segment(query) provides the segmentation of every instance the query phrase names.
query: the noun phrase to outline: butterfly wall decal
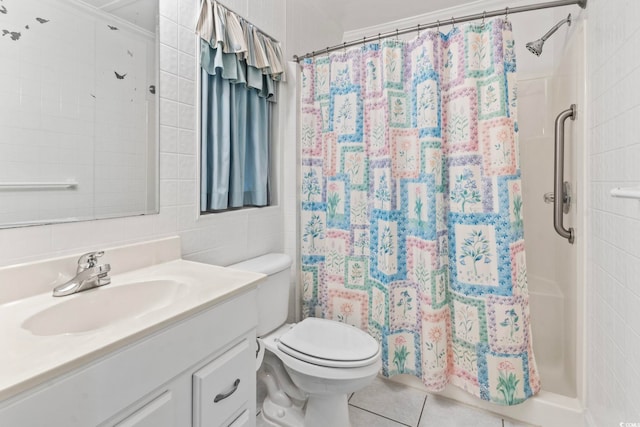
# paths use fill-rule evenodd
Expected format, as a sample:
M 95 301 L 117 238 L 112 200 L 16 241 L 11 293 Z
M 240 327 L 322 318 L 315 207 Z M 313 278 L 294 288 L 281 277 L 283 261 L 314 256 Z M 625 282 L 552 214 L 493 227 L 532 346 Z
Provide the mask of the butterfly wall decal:
M 11 40 L 16 41 L 20 40 L 21 34 L 22 33 L 18 32 L 11 31 L 4 29 L 2 31 L 2 36 L 10 35 Z
M 126 77 L 127 73 L 123 74 L 122 75 L 115 71 L 114 72 L 117 79 L 122 80 Z

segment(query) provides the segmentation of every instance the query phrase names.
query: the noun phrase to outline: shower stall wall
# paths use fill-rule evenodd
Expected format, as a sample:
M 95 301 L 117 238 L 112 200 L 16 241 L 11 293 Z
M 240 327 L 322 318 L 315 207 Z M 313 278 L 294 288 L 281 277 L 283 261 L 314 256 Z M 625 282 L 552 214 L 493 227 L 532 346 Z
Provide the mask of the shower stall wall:
M 585 231 L 581 222 L 584 200 L 580 195 L 584 181 L 581 177 L 584 134 L 583 130 L 585 114 L 584 95 L 584 52 L 583 22 L 579 22 L 568 40 L 559 64 L 553 74 L 545 77 L 528 79 L 521 83 L 521 104 L 520 116 L 523 120 L 520 136 L 523 174 L 523 189 L 526 199 L 525 216 L 531 220 L 524 224 L 528 242 L 528 266 L 535 350 L 545 390 L 571 397 L 577 397 L 582 359 L 582 354 L 577 353 L 579 332 L 578 309 L 582 286 L 578 286 L 580 252 L 584 246 Z M 569 107 L 573 102 L 579 106 L 576 122 L 566 121 L 565 179 L 570 185 L 571 204 L 569 212 L 565 216 L 565 223 L 576 230 L 577 236 L 575 244 L 570 244 L 553 230 L 552 205 L 546 203 L 541 195 L 553 190 L 553 121 L 559 112 Z M 535 117 L 537 123 L 528 122 Z M 541 109 L 540 105 L 550 106 Z
M 583 188 L 585 134 L 584 129 L 586 116 L 584 66 L 584 21 L 578 21 L 570 33 L 553 74 L 546 77 L 523 80 L 521 87 L 521 118 L 536 116 L 536 111 L 544 111 L 539 124 L 523 122 L 520 135 L 524 189 L 526 200 L 525 217 L 536 219 L 525 224 L 525 232 L 529 239 L 528 267 L 535 351 L 545 390 L 572 398 L 581 397 L 583 354 L 579 349 L 582 345 L 582 285 L 581 263 L 586 237 L 583 220 L 585 201 L 582 196 Z M 578 105 L 577 120 L 566 122 L 565 178 L 570 184 L 571 203 L 569 212 L 565 216 L 565 223 L 576 230 L 576 241 L 572 245 L 553 231 L 552 204 L 546 204 L 541 195 L 553 190 L 553 122 L 557 114 L 573 103 Z

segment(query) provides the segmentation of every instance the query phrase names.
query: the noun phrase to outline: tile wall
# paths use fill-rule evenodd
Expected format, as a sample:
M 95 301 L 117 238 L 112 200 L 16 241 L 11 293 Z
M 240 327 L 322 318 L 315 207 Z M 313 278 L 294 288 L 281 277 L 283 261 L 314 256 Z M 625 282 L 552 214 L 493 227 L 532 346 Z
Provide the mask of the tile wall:
M 640 201 L 612 198 L 608 192 L 615 187 L 640 186 L 640 47 L 640 3 L 636 0 L 589 0 L 588 11 L 587 52 L 589 107 L 589 146 L 588 183 L 590 191 L 590 206 L 587 216 L 590 238 L 587 265 L 587 370 L 587 395 L 586 402 L 591 426 L 621 425 L 621 423 L 640 423 L 640 308 Z

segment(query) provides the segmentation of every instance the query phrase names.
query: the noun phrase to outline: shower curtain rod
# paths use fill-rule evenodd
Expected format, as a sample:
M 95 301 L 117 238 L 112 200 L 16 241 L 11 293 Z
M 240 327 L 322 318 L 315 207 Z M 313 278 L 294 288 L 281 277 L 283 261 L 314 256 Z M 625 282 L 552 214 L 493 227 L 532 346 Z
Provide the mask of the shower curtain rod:
M 299 62 L 303 59 L 314 57 L 317 55 L 331 52 L 365 43 L 368 41 L 407 34 L 416 31 L 439 27 L 439 26 L 459 23 L 505 15 L 526 12 L 530 11 L 571 5 L 576 4 L 585 10 L 587 4 L 587 0 L 558 0 L 549 2 L 516 7 L 490 11 L 459 17 L 457 18 L 453 17 L 447 20 L 433 22 L 391 31 L 358 39 L 328 47 L 324 49 L 307 53 L 301 56 L 293 55 L 293 60 Z

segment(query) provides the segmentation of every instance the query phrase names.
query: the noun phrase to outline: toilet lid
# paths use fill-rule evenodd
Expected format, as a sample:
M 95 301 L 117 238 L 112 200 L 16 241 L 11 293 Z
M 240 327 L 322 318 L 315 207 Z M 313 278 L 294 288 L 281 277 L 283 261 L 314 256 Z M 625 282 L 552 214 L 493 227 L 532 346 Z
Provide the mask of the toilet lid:
M 306 318 L 281 336 L 278 343 L 278 348 L 293 357 L 322 366 L 339 367 L 353 367 L 366 366 L 374 362 L 379 356 L 379 345 L 376 340 L 366 333 L 350 325 L 330 320 L 315 318 Z

